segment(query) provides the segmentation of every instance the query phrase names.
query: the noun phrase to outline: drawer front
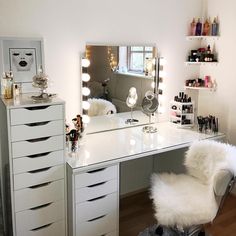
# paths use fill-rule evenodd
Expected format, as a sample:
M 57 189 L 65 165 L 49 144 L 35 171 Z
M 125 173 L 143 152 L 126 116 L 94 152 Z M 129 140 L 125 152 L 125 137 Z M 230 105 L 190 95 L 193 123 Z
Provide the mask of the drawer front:
M 20 231 L 17 229 L 18 234 L 16 235 L 19 236 L 64 236 L 66 235 L 65 230 L 65 221 L 60 221 L 52 223 L 51 223 L 38 228 L 33 229 L 26 231 Z
M 64 199 L 64 180 L 58 180 L 60 181 L 56 181 L 48 183 L 38 186 L 35 188 L 28 188 L 20 190 L 14 192 L 15 204 L 15 211 L 17 212 L 29 209 L 30 208 L 46 204 L 47 203 L 59 201 Z
M 96 198 L 80 204 L 76 204 L 76 221 L 77 223 L 81 223 L 89 221 L 103 215 L 106 215 L 112 212 L 117 213 L 118 209 L 118 203 L 117 205 L 118 200 L 118 196 L 117 192 L 112 194 L 99 197 L 101 198 Z
M 29 171 L 45 168 L 62 164 L 65 162 L 64 159 L 64 151 L 62 150 L 58 151 L 39 154 L 18 158 L 13 159 L 13 173 L 16 174 L 23 173 Z
M 55 181 L 60 179 L 64 179 L 64 172 L 65 166 L 63 165 L 60 165 L 56 166 L 37 170 L 21 174 L 14 175 L 14 190 L 17 190 L 28 187 L 38 185 L 49 182 Z
M 29 140 L 25 141 L 15 142 L 12 143 L 12 152 L 13 158 L 15 158 L 32 155 L 42 153 L 60 150 L 63 149 L 64 145 L 64 136 L 62 135 L 58 136 L 54 136 L 46 138 L 36 139 Z
M 93 219 L 90 221 L 85 222 L 80 224 L 81 223 L 77 223 L 76 226 L 76 236 L 94 236 L 109 235 L 110 232 L 116 231 L 117 225 L 117 215 L 116 213 L 112 213 L 104 216 L 100 216 L 99 218 L 95 219 Z
M 58 135 L 62 135 L 64 131 L 64 121 L 62 120 L 54 120 L 56 121 L 51 121 L 34 123 L 21 125 L 13 126 L 11 126 L 11 138 L 12 142 L 18 141 L 27 140 L 44 137 L 46 137 Z
M 84 188 L 76 189 L 76 203 L 79 203 L 84 202 L 91 199 L 106 195 L 113 193 L 118 191 L 118 180 L 116 179 L 108 181 L 107 181 L 85 187 Z
M 79 174 L 75 176 L 75 184 L 76 188 L 79 188 L 88 186 L 103 182 L 104 181 L 113 180 L 111 179 L 116 179 L 118 175 L 118 166 L 116 165 L 114 166 L 106 167 L 104 168 L 96 169 L 92 171 L 87 171 L 89 172 Z
M 64 215 L 65 211 L 64 207 L 64 201 L 65 200 L 56 202 L 33 209 L 34 208 L 24 211 L 23 211 L 16 213 L 16 223 L 17 235 L 21 233 L 22 232 L 31 230 L 57 221 L 64 220 Z
M 11 109 L 10 114 L 11 125 L 15 125 L 31 123 L 47 121 L 55 120 L 64 119 L 63 115 L 64 113 L 63 105 L 50 105 L 48 106 L 36 106 L 32 107 L 22 108 Z

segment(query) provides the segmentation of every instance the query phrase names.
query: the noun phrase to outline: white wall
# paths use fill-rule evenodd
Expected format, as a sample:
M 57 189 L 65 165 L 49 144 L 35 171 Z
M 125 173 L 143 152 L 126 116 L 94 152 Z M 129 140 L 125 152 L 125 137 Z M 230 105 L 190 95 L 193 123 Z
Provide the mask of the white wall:
M 236 27 L 233 26 L 236 21 L 236 16 L 235 12 L 236 6 L 236 0 L 227 0 L 227 2 L 222 0 L 208 0 L 207 12 L 210 17 L 218 16 L 220 23 L 220 39 L 216 43 L 219 56 L 219 65 L 213 69 L 208 69 L 211 71 L 207 71 L 216 79 L 218 86 L 217 91 L 211 94 L 207 93 L 204 93 L 199 96 L 199 113 L 207 115 L 210 114 L 214 114 L 220 118 L 220 126 L 221 130 L 227 134 L 227 138 L 230 143 L 236 144 L 236 118 L 235 120 L 236 108 L 235 98 L 236 92 L 236 72 L 235 67 L 236 43 Z M 203 74 L 206 71 L 202 71 Z
M 182 90 L 184 81 L 188 74 L 193 74 L 192 70 L 185 69 L 184 63 L 188 46 L 185 37 L 188 25 L 193 16 L 199 16 L 201 12 L 201 1 L 197 0 L 151 0 L 147 1 L 139 0 L 101 0 L 97 1 L 91 0 L 9 0 L 0 0 L 0 36 L 39 37 L 43 37 L 45 41 L 45 60 L 47 73 L 54 82 L 53 91 L 66 101 L 67 111 L 67 119 L 73 118 L 78 112 L 80 108 L 80 54 L 84 51 L 86 43 L 91 42 L 117 44 L 136 44 L 155 43 L 161 55 L 165 57 L 168 63 L 165 67 L 168 77 L 166 80 L 166 105 L 180 89 Z

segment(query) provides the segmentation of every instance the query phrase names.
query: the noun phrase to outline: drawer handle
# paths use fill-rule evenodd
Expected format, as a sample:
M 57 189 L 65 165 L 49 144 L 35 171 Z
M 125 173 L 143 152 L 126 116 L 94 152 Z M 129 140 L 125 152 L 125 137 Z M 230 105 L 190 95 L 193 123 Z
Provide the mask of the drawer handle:
M 40 172 L 48 171 L 51 167 L 47 167 L 45 168 L 40 169 L 29 171 L 28 172 L 28 173 L 33 174 Z
M 44 121 L 46 122 L 41 122 L 33 123 L 25 124 L 25 125 L 30 127 L 41 126 L 48 124 L 50 121 Z
M 44 138 L 40 138 L 27 140 L 25 141 L 32 143 L 44 141 L 49 139 L 51 137 L 42 137 Z
M 53 182 L 48 182 L 46 183 L 40 184 L 32 186 L 31 186 L 28 188 L 34 189 L 43 187 L 51 184 Z
M 94 173 L 102 171 L 106 169 L 107 168 L 102 168 L 98 169 L 86 172 L 88 173 L 91 174 L 89 173 Z
M 99 183 L 87 186 L 89 188 L 90 188 L 102 185 L 108 182 L 106 181 Z
M 47 153 L 43 153 L 26 156 L 29 158 L 35 158 L 49 155 L 51 152 L 45 152 Z
M 104 195 L 102 196 L 88 200 L 86 200 L 90 202 L 94 201 L 105 198 L 107 195 Z
M 50 106 L 38 106 L 34 107 L 28 107 L 24 109 L 31 110 L 42 110 L 47 108 Z
M 50 223 L 46 225 L 43 225 L 43 226 L 33 229 L 29 230 L 31 231 L 38 231 L 44 228 L 46 228 L 52 225 L 54 223 Z
M 107 215 L 103 215 L 98 217 L 97 217 L 87 221 L 87 222 L 91 222 L 105 217 Z
M 53 202 L 49 203 L 39 206 L 31 208 L 30 209 L 30 210 L 34 210 L 32 211 L 36 210 L 47 207 L 52 204 L 52 203 Z

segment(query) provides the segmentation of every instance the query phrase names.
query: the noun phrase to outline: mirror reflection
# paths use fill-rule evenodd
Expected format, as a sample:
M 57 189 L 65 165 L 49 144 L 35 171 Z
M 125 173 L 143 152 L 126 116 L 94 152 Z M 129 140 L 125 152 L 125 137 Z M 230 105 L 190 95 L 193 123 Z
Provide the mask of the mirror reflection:
M 126 102 L 130 87 L 135 87 L 137 94 L 137 102 L 134 110 L 140 110 L 142 101 L 146 91 L 155 89 L 154 88 L 155 65 L 154 60 L 156 56 L 156 48 L 153 46 L 116 46 L 94 45 L 86 45 L 86 56 L 90 61 L 90 65 L 87 72 L 90 76 L 90 81 L 88 82 L 88 86 L 91 92 L 88 99 L 90 106 L 88 113 L 89 116 L 98 116 L 117 113 L 130 111 L 130 109 L 127 105 Z

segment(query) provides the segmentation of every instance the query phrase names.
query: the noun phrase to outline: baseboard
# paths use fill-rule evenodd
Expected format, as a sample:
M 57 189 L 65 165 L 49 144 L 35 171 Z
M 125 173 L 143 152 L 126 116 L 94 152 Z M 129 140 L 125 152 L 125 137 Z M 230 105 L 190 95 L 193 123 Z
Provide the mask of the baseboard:
M 148 192 L 149 190 L 149 188 L 145 188 L 141 189 L 127 193 L 120 195 L 120 199 L 122 199 L 133 196 L 134 195 L 144 192 Z

